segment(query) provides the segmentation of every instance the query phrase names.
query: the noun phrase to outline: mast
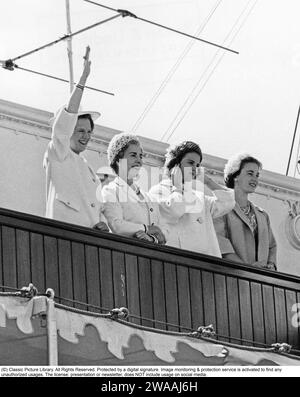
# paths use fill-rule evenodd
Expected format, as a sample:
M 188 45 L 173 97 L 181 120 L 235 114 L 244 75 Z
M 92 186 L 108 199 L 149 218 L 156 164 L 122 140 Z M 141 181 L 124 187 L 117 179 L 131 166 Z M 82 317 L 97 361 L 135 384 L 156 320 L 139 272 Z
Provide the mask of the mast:
M 298 124 L 300 113 L 300 106 L 299 106 L 294 132 L 293 136 L 292 143 L 290 151 L 288 163 L 286 172 L 286 176 L 288 176 L 290 164 L 292 156 L 294 145 L 296 135 L 297 131 Z M 298 161 L 299 159 L 297 157 L 296 163 L 294 175 L 295 177 L 297 167 L 298 165 Z M 298 146 L 298 151 L 297 155 L 299 155 L 299 148 Z M 299 143 L 300 145 L 300 140 Z
M 299 165 L 300 167 L 300 138 L 299 136 L 298 149 L 297 147 L 296 161 L 294 171 L 294 178 L 296 177 L 296 173 L 300 174 Z M 299 107 L 297 119 L 296 128 L 297 131 L 297 127 L 299 119 L 300 109 L 300 105 Z
M 69 65 L 69 74 L 70 92 L 74 91 L 73 90 L 74 84 L 73 61 L 72 54 L 73 56 L 72 47 L 72 39 L 71 37 L 67 39 L 67 49 Z M 71 34 L 71 26 L 70 7 L 69 0 L 65 0 L 66 10 L 67 31 L 67 34 Z

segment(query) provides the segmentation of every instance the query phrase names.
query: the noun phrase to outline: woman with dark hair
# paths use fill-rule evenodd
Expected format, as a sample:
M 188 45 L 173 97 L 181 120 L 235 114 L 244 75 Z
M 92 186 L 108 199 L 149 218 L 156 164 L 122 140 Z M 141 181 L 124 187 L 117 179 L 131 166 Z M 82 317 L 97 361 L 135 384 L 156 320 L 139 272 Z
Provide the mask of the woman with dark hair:
M 225 166 L 224 173 L 224 179 L 227 187 L 234 189 L 236 204 L 233 210 L 229 213 L 215 221 L 215 226 L 221 251 L 223 257 L 229 260 L 272 270 L 276 270 L 276 242 L 272 231 L 268 214 L 262 209 L 254 204 L 248 199 L 248 195 L 255 192 L 258 182 L 262 165 L 257 159 L 246 153 L 242 153 L 236 155 L 230 159 Z
M 110 142 L 108 148 L 108 161 L 110 166 L 117 176 L 113 181 L 103 187 L 101 194 L 104 202 L 104 215 L 112 232 L 124 235 L 130 237 L 135 237 L 147 241 L 162 244 L 166 243 L 165 234 L 168 229 L 161 230 L 159 209 L 157 203 L 151 201 L 147 194 L 140 189 L 136 182 L 137 177 L 143 164 L 143 150 L 137 136 L 129 133 L 122 133 L 114 136 Z
M 168 225 L 169 233 L 166 244 L 171 246 L 221 257 L 221 253 L 219 247 L 217 237 L 214 228 L 212 218 L 220 216 L 230 211 L 234 206 L 234 201 L 233 192 L 220 186 L 206 175 L 204 175 L 204 184 L 213 192 L 213 196 L 204 195 L 204 192 L 194 189 L 198 170 L 202 161 L 202 153 L 200 148 L 196 143 L 189 141 L 185 141 L 180 144 L 170 148 L 167 152 L 165 166 L 169 178 L 163 180 L 157 185 L 151 188 L 149 195 L 159 203 L 162 221 Z

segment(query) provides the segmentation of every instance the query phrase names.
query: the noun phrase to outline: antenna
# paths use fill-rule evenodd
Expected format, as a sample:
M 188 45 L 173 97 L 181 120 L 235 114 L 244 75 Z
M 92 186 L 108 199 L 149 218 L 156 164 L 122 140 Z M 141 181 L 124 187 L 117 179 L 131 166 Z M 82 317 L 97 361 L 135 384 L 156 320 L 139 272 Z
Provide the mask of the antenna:
M 69 0 L 65 0 L 66 10 L 67 33 L 68 37 L 67 42 L 67 49 L 69 65 L 69 70 L 70 92 L 72 92 L 74 87 L 74 81 L 73 62 L 72 42 L 71 29 L 71 24 L 70 7 Z

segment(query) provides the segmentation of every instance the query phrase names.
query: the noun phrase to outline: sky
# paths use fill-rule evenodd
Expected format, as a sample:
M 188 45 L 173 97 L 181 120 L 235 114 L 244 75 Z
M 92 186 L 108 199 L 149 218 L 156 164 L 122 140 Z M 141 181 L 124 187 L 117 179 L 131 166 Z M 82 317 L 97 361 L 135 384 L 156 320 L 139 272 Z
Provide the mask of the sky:
M 82 108 L 102 112 L 98 124 L 165 142 L 174 143 L 187 139 L 196 141 L 205 153 L 227 159 L 237 152 L 246 151 L 261 160 L 265 169 L 283 174 L 286 172 L 300 101 L 300 22 L 300 0 L 105 0 L 97 2 L 116 9 L 126 9 L 142 18 L 153 21 L 238 51 L 238 55 L 129 17 L 115 19 L 78 35 L 72 39 L 75 82 L 79 79 L 82 69 L 85 46 L 90 45 L 91 72 L 87 85 L 114 93 L 114 97 L 85 89 Z M 66 33 L 66 15 L 65 0 L 2 0 L 0 4 L 0 60 L 13 58 L 61 37 Z M 10 71 L 0 68 L 0 98 L 51 112 L 67 102 L 69 94 L 68 84 L 19 70 Z M 18 66 L 69 79 L 69 69 L 66 40 L 57 44 L 15 61 Z M 71 26 L 73 32 L 115 15 L 114 12 L 80 0 L 70 0 Z M 300 177 L 295 168 L 300 138 L 300 126 L 296 134 L 289 176 Z

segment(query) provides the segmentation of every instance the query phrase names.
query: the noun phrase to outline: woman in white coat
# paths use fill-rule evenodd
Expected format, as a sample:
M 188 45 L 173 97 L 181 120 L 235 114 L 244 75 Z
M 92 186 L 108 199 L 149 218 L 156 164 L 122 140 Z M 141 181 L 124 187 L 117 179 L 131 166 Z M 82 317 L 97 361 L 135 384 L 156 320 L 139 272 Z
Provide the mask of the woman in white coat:
M 104 215 L 112 232 L 130 237 L 134 237 L 151 242 L 165 244 L 166 240 L 165 235 L 168 231 L 165 227 L 163 232 L 160 227 L 160 218 L 159 209 L 157 203 L 151 201 L 148 195 L 140 189 L 136 183 L 136 179 L 143 164 L 143 151 L 138 137 L 132 134 L 122 133 L 113 137 L 108 147 L 108 160 L 110 166 L 116 174 L 116 178 L 102 189 L 102 195 L 104 206 Z
M 102 231 L 108 231 L 108 227 L 101 219 L 102 206 L 101 202 L 96 200 L 96 191 L 101 189 L 100 183 L 94 171 L 85 158 L 83 154 L 87 147 L 93 133 L 94 127 L 94 120 L 101 115 L 97 112 L 83 111 L 79 111 L 80 104 L 87 79 L 90 73 L 91 62 L 89 59 L 90 48 L 87 46 L 84 58 L 84 64 L 83 71 L 78 84 L 74 88 L 71 94 L 67 105 L 59 110 L 52 121 L 52 133 L 51 138 L 44 156 L 44 167 L 46 171 L 46 192 L 47 196 L 46 211 L 46 217 L 87 227 L 93 227 Z
M 185 141 L 180 144 L 168 150 L 165 165 L 168 177 L 152 188 L 148 194 L 159 203 L 162 221 L 166 223 L 169 229 L 169 233 L 166 245 L 172 246 L 184 249 L 220 257 L 221 255 L 212 219 L 213 218 L 223 215 L 231 210 L 235 205 L 233 192 L 217 184 L 206 175 L 204 175 L 204 181 L 203 190 L 205 185 L 214 193 L 210 196 L 205 195 L 203 191 L 194 190 L 198 170 L 202 161 L 202 153 L 200 148 L 196 143 L 189 141 Z

